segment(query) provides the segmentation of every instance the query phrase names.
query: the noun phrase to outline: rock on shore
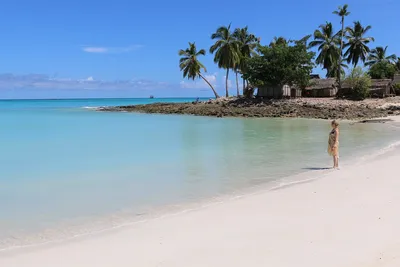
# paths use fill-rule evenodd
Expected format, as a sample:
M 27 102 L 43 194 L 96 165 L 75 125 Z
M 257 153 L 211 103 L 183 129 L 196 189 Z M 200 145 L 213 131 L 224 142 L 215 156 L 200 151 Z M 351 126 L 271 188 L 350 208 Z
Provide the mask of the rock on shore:
M 103 107 L 97 109 L 100 111 L 133 112 L 167 114 L 183 114 L 203 116 L 228 117 L 290 117 L 307 118 L 330 119 L 346 119 L 350 120 L 378 118 L 390 115 L 400 115 L 400 97 L 394 97 L 383 99 L 369 99 L 362 101 L 355 101 L 332 99 L 303 98 L 299 99 L 279 100 L 233 98 L 222 98 L 203 102 L 183 103 L 157 103 L 142 105 L 121 106 L 113 107 Z

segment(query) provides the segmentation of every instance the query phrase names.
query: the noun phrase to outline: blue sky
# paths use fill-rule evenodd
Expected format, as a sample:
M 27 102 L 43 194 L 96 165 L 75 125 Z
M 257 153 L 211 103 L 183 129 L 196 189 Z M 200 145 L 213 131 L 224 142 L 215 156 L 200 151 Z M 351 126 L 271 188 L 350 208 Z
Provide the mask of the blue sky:
M 183 79 L 178 66 L 178 49 L 186 48 L 188 41 L 195 41 L 198 47 L 208 50 L 212 43 L 211 36 L 218 26 L 232 23 L 232 27 L 242 27 L 248 25 L 250 31 L 261 37 L 261 42 L 267 45 L 274 36 L 283 36 L 289 38 L 300 38 L 307 34 L 311 34 L 318 26 L 326 21 L 332 21 L 338 30 L 340 26 L 338 17 L 331 13 L 339 6 L 348 3 L 351 14 L 347 19 L 349 25 L 353 20 L 359 20 L 364 24 L 372 25 L 370 35 L 375 37 L 376 41 L 372 46 L 389 45 L 389 53 L 400 54 L 400 38 L 397 19 L 400 8 L 400 0 L 383 0 L 379 2 L 370 0 L 330 1 L 313 0 L 301 1 L 292 0 L 272 1 L 258 0 L 246 2 L 205 0 L 201 1 L 131 1 L 119 0 L 107 1 L 77 0 L 61 1 L 39 0 L 3 0 L 0 10 L 0 29 L 2 36 L 0 43 L 0 98 L 95 97 L 146 97 L 153 93 L 156 97 L 179 96 L 211 96 L 209 89 L 202 81 L 192 82 Z M 219 92 L 223 92 L 224 71 L 218 69 L 214 63 L 212 55 L 207 55 L 202 60 L 208 71 L 207 76 L 216 87 Z M 231 92 L 235 93 L 235 87 L 231 86 Z M 323 73 L 318 68 L 316 72 Z

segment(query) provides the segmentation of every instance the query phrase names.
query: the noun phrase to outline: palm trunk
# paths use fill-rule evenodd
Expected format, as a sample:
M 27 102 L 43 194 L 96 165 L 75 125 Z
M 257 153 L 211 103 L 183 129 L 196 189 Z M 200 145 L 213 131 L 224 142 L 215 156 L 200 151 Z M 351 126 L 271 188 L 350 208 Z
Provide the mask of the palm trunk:
M 234 71 L 236 72 L 236 79 L 237 93 L 238 98 L 240 95 L 239 87 L 238 78 L 238 71 Z
M 229 68 L 227 68 L 226 79 L 226 97 L 229 97 L 228 84 L 228 78 L 229 72 Z
M 215 96 L 215 98 L 219 98 L 219 96 L 217 92 L 215 90 L 213 86 L 209 83 L 207 79 L 206 79 L 200 74 L 198 75 L 209 85 L 213 92 Z
M 243 95 L 246 96 L 246 91 L 245 80 L 243 77 L 242 81 L 243 79 Z
M 342 28 L 340 44 L 340 51 L 338 67 L 338 72 L 337 74 L 339 90 L 341 89 L 341 72 L 342 56 L 343 46 L 344 28 L 344 17 L 342 17 Z

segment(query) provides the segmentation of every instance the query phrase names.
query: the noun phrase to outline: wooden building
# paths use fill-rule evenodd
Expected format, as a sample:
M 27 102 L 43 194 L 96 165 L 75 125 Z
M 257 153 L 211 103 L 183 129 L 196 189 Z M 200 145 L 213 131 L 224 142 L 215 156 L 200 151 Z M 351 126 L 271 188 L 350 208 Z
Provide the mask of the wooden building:
M 292 98 L 297 98 L 302 96 L 302 90 L 295 87 L 290 87 L 289 85 L 285 85 L 281 87 L 280 86 L 276 87 L 268 86 L 259 87 L 258 89 L 257 96 L 260 97 L 273 99 Z
M 310 84 L 311 82 L 310 86 L 306 87 L 303 92 L 303 97 L 335 97 L 338 91 L 338 89 L 336 85 L 336 80 L 333 78 L 329 78 L 325 79 L 311 79 Z
M 392 80 L 390 79 L 372 79 L 371 82 L 370 93 L 370 97 L 387 97 L 391 95 L 392 93 L 392 87 L 391 89 Z

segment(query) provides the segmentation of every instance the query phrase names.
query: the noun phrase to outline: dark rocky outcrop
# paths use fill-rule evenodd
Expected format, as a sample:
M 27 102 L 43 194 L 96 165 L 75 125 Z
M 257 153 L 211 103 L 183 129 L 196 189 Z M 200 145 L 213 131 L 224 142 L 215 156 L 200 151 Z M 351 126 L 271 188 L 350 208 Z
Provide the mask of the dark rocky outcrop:
M 103 107 L 97 110 L 102 111 L 138 112 L 147 113 L 172 114 L 183 114 L 203 116 L 226 117 L 295 117 L 325 119 L 342 119 L 355 120 L 377 118 L 385 117 L 389 115 L 400 115 L 400 98 L 392 98 L 389 100 L 382 99 L 378 100 L 368 100 L 355 102 L 346 100 L 324 99 L 307 99 L 309 98 L 286 100 L 270 100 L 258 98 L 249 99 L 241 98 L 222 98 L 215 100 L 211 100 L 204 102 L 182 103 L 157 103 L 142 105 L 123 106 L 113 107 Z

